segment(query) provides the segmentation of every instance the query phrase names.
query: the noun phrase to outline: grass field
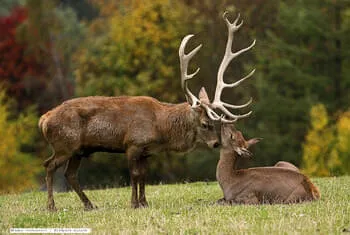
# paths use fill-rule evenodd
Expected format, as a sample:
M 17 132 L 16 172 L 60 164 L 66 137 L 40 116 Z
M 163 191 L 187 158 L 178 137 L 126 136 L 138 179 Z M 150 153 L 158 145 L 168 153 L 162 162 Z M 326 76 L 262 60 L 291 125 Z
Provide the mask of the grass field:
M 311 180 L 320 188 L 322 196 L 320 201 L 296 205 L 230 206 L 220 206 L 213 203 L 222 196 L 221 190 L 216 182 L 205 183 L 201 182 L 184 184 L 147 186 L 146 191 L 150 208 L 133 210 L 129 208 L 130 193 L 130 187 L 101 190 L 85 191 L 92 201 L 99 209 L 91 211 L 84 211 L 82 204 L 74 192 L 54 194 L 58 211 L 54 213 L 46 212 L 46 192 L 35 192 L 20 194 L 4 195 L 0 196 L 0 233 L 9 233 L 9 228 L 91 228 L 93 233 L 118 234 L 157 234 L 161 233 L 176 234 L 237 234 L 241 233 L 262 234 L 335 234 L 350 233 L 350 176 L 333 178 L 315 178 Z

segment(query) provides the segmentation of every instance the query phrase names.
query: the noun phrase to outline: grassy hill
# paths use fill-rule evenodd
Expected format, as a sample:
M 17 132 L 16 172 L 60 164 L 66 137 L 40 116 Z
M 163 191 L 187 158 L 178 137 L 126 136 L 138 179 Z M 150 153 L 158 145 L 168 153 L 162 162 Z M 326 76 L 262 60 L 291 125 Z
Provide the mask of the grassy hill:
M 84 211 L 82 204 L 74 192 L 54 194 L 58 212 L 52 213 L 46 211 L 46 192 L 33 192 L 21 194 L 0 195 L 0 233 L 9 233 L 9 228 L 91 228 L 93 233 L 124 233 L 157 234 L 161 233 L 180 234 L 217 234 L 249 233 L 256 234 L 295 234 L 324 234 L 350 232 L 350 176 L 345 177 L 323 178 L 315 178 L 311 180 L 320 188 L 322 196 L 320 201 L 296 205 L 233 206 L 220 206 L 215 204 L 216 200 L 223 196 L 217 182 L 200 182 L 184 184 L 147 186 L 146 191 L 150 208 L 133 210 L 129 206 L 131 192 L 130 187 L 100 190 L 86 191 L 88 196 L 99 209 L 91 211 Z

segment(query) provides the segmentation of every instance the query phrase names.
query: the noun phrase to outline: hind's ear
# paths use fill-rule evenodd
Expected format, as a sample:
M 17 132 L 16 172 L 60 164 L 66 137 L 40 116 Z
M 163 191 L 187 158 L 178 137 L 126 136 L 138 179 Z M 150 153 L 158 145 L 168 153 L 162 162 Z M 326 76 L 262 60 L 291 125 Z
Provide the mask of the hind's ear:
M 210 104 L 209 97 L 208 99 L 208 95 L 204 87 L 203 86 L 200 90 L 199 94 L 198 96 L 200 101 L 206 104 Z
M 259 141 L 263 139 L 261 138 L 251 138 L 253 139 L 248 139 L 250 140 L 246 141 L 247 147 L 248 148 L 253 145 L 259 142 L 261 142 Z

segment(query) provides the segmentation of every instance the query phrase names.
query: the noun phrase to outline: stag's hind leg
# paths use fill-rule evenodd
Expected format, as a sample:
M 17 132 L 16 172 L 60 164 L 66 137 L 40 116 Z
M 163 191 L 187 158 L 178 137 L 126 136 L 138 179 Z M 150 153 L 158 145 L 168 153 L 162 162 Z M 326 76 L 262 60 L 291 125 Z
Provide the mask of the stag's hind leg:
M 81 161 L 81 157 L 77 156 L 72 156 L 74 157 L 70 158 L 66 167 L 65 172 L 64 174 L 68 182 L 73 189 L 78 195 L 83 203 L 86 210 L 90 210 L 95 208 L 91 202 L 86 195 L 82 190 L 77 179 L 77 172 L 79 168 Z
M 145 192 L 145 185 L 147 169 L 147 157 L 142 157 L 139 162 L 140 175 L 139 178 L 139 205 L 142 207 L 148 207 L 148 203 L 146 199 Z
M 66 162 L 70 157 L 70 155 L 58 155 L 54 152 L 53 156 L 48 159 L 44 162 L 44 166 L 46 167 L 46 180 L 48 195 L 47 209 L 51 211 L 55 211 L 57 210 L 55 206 L 54 198 L 53 197 L 53 176 L 56 170 Z

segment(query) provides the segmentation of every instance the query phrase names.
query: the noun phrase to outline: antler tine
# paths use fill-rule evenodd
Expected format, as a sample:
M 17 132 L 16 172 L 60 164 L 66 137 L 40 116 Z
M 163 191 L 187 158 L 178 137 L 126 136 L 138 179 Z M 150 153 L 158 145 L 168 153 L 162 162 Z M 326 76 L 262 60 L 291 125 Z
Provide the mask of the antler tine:
M 203 103 L 201 104 L 203 108 L 204 107 L 207 113 L 209 118 L 214 121 L 218 121 L 221 120 L 221 117 L 210 108 L 208 104 Z
M 233 123 L 237 121 L 237 119 L 232 119 L 230 120 L 226 119 L 225 115 L 223 113 L 220 117 L 220 121 L 223 123 L 227 123 L 228 124 Z
M 233 114 L 223 105 L 219 106 L 218 109 L 219 107 L 221 111 L 230 118 L 235 119 L 236 119 L 235 121 L 242 118 L 247 117 L 253 112 L 251 111 L 248 112 L 248 113 L 237 115 Z
M 235 82 L 230 84 L 224 83 L 223 85 L 224 89 L 226 87 L 232 88 L 238 86 L 244 81 L 250 77 L 254 74 L 256 69 L 253 69 L 250 73 L 243 78 Z
M 199 72 L 200 68 L 198 68 L 195 72 L 191 74 L 187 74 L 188 64 L 192 57 L 199 51 L 202 46 L 201 44 L 194 49 L 189 53 L 185 55 L 185 49 L 186 45 L 190 38 L 194 36 L 195 35 L 191 34 L 183 38 L 183 39 L 180 45 L 179 50 L 180 67 L 181 71 L 181 85 L 184 92 L 187 100 L 191 105 L 192 107 L 196 107 L 200 105 L 200 100 L 189 90 L 187 82 L 190 78 L 191 79 Z
M 239 85 L 244 81 L 249 78 L 255 73 L 255 69 L 251 71 L 248 75 L 237 81 L 229 84 L 224 82 L 223 76 L 226 69 L 229 64 L 234 58 L 247 51 L 251 49 L 255 45 L 256 39 L 247 47 L 240 50 L 236 52 L 232 52 L 232 44 L 234 36 L 234 32 L 238 30 L 243 24 L 243 19 L 239 24 L 240 13 L 232 24 L 227 17 L 227 11 L 222 15 L 225 21 L 228 29 L 228 38 L 227 42 L 224 56 L 219 68 L 217 76 L 217 83 L 214 100 L 211 105 L 213 109 L 214 108 L 220 109 L 229 119 L 225 117 L 220 117 L 220 121 L 227 123 L 231 123 L 236 121 L 241 118 L 248 117 L 251 113 L 251 111 L 247 113 L 239 115 L 232 114 L 227 108 L 237 109 L 246 107 L 252 102 L 251 98 L 247 103 L 240 105 L 234 105 L 226 103 L 221 100 L 221 96 L 223 89 L 228 87 L 231 88 L 235 87 Z

